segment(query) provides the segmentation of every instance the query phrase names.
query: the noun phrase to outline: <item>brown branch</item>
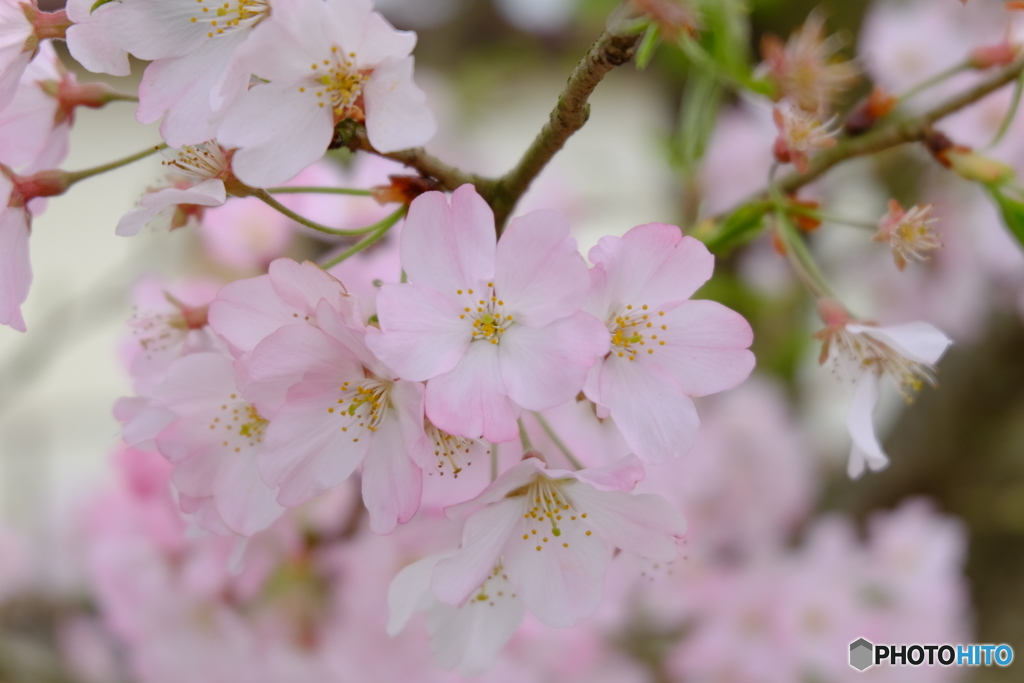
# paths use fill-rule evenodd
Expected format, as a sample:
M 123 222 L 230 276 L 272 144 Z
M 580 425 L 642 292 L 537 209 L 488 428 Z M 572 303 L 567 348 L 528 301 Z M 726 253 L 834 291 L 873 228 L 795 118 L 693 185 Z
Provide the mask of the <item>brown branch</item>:
M 590 115 L 589 97 L 606 73 L 632 59 L 643 33 L 622 34 L 606 31 L 591 47 L 573 71 L 546 123 L 516 166 L 497 181 L 488 199 L 495 212 L 499 231 L 522 195 L 555 154 L 561 150 L 568 139 L 586 123 Z

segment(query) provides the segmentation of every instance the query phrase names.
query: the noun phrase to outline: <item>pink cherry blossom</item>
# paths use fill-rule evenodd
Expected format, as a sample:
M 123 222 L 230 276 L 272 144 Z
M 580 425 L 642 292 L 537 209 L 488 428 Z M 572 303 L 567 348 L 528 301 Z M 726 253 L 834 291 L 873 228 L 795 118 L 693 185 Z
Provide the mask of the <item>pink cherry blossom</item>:
M 140 199 L 138 208 L 124 215 L 117 225 L 116 234 L 123 236 L 133 236 L 138 234 L 145 225 L 153 225 L 155 220 L 170 213 L 169 229 L 183 227 L 202 214 L 202 207 L 220 206 L 228 199 L 224 181 L 231 180 L 231 153 L 213 140 L 193 146 L 186 146 L 179 150 L 171 150 L 164 154 L 166 160 L 161 162 L 181 178 L 172 181 L 171 186 L 152 190 Z
M 776 160 L 781 163 L 793 163 L 799 172 L 806 173 L 809 168 L 810 154 L 816 151 L 831 148 L 837 144 L 832 120 L 823 123 L 816 115 L 791 106 L 787 107 L 780 107 L 773 109 L 773 116 L 778 132 L 773 149 Z
M 266 275 L 236 281 L 222 288 L 210 306 L 209 317 L 211 327 L 228 345 L 236 357 L 252 351 L 259 343 L 285 325 L 304 323 L 315 325 L 318 305 L 323 301 L 349 321 L 359 320 L 355 305 L 342 284 L 314 263 L 307 261 L 300 264 L 290 259 L 283 258 L 272 261 Z M 305 373 L 303 369 L 294 378 L 295 382 Z
M 225 144 L 239 148 L 235 161 L 239 178 L 250 185 L 262 187 L 286 181 L 321 157 L 331 141 L 335 124 L 344 119 L 365 120 L 369 141 L 379 152 L 390 152 L 424 144 L 433 136 L 437 125 L 425 102 L 425 94 L 412 82 L 414 33 L 394 30 L 381 15 L 373 11 L 370 0 L 304 0 L 275 4 L 270 17 L 259 25 L 235 58 L 239 67 L 265 81 L 253 86 L 227 111 L 217 135 Z
M 116 44 L 110 33 L 109 22 L 112 16 L 118 11 L 120 3 L 105 3 L 95 8 L 96 0 L 68 0 L 66 7 L 68 18 L 74 23 L 67 29 L 66 40 L 69 51 L 74 59 L 91 72 L 106 73 L 117 76 L 126 76 L 130 74 L 130 66 L 128 53 Z
M 244 395 L 271 418 L 258 461 L 264 480 L 280 488 L 279 503 L 294 507 L 344 482 L 361 463 L 363 498 L 369 513 L 371 530 L 384 535 L 411 518 L 419 508 L 423 467 L 433 466 L 432 448 L 423 431 L 423 384 L 398 380 L 365 346 L 363 328 L 346 319 L 326 300 L 322 300 L 316 310 L 316 326 L 300 323 L 283 326 L 256 346 L 244 365 L 249 378 Z M 306 368 L 295 384 L 296 368 Z
M 38 45 L 31 16 L 38 13 L 35 0 L 0 0 L 0 108 L 6 107 L 14 97 L 17 86 Z
M 896 267 L 902 272 L 909 261 L 923 261 L 928 259 L 931 251 L 941 246 L 931 226 L 938 220 L 931 216 L 932 208 L 930 204 L 922 206 L 915 205 L 905 212 L 896 200 L 890 200 L 888 213 L 879 221 L 879 231 L 871 238 L 875 241 L 890 243 Z
M 590 252 L 592 285 L 585 309 L 605 322 L 612 351 L 590 371 L 584 390 L 588 398 L 608 410 L 636 455 L 646 462 L 661 462 L 687 453 L 695 440 L 699 421 L 692 399 L 734 387 L 747 377 L 755 364 L 753 355 L 747 348 L 753 339 L 750 325 L 738 314 L 713 301 L 690 301 L 690 296 L 711 276 L 714 258 L 703 245 L 692 237 L 684 237 L 676 226 L 653 223 L 634 228 L 621 237 L 604 237 Z
M 403 630 L 415 612 L 426 612 L 426 625 L 431 641 L 431 648 L 438 664 L 446 669 L 457 669 L 462 676 L 470 677 L 482 675 L 490 668 L 499 653 L 523 621 L 524 607 L 501 566 L 497 565 L 464 605 L 457 607 L 440 602 L 434 596 L 430 587 L 432 574 L 438 562 L 450 558 L 454 553 L 448 552 L 426 557 L 405 567 L 393 580 L 388 592 L 389 617 L 388 632 L 392 636 Z
M 605 567 L 615 547 L 660 561 L 670 561 L 678 554 L 675 540 L 685 533 L 685 523 L 681 516 L 659 496 L 627 493 L 643 475 L 643 467 L 633 456 L 607 467 L 574 472 L 549 469 L 539 457 L 529 457 L 503 474 L 475 500 L 449 509 L 451 515 L 472 511 L 464 527 L 461 549 L 457 555 L 437 563 L 431 585 L 437 599 L 451 605 L 465 605 L 499 564 L 528 610 L 547 625 L 565 628 L 594 613 L 600 601 Z
M 409 283 L 384 285 L 378 298 L 379 333 L 371 329 L 367 339 L 376 354 L 403 378 L 415 381 L 427 380 L 426 411 L 432 423 L 449 433 L 496 442 L 513 440 L 518 432 L 516 420 L 521 408 L 544 411 L 578 394 L 588 369 L 607 351 L 608 337 L 599 320 L 579 310 L 587 291 L 586 266 L 563 218 L 551 211 L 538 211 L 514 219 L 496 244 L 492 211 L 471 185 L 462 186 L 452 195 L 450 207 L 442 193 L 428 192 L 413 201 L 402 235 L 401 252 Z
M 26 69 L 12 100 L 0 113 L 0 162 L 23 173 L 30 173 L 57 167 L 67 156 L 70 130 L 73 120 L 73 104 L 69 107 L 61 101 L 60 89 L 75 88 L 75 79 L 62 68 L 56 53 L 50 43 L 44 43 L 39 49 L 36 56 Z

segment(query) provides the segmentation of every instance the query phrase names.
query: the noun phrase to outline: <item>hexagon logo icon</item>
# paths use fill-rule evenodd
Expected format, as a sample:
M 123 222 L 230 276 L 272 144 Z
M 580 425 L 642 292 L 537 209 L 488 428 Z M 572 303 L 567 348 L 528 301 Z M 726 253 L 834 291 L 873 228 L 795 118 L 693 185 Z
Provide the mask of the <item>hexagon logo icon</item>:
M 849 665 L 859 671 L 863 671 L 873 665 L 873 644 L 862 637 L 850 644 Z

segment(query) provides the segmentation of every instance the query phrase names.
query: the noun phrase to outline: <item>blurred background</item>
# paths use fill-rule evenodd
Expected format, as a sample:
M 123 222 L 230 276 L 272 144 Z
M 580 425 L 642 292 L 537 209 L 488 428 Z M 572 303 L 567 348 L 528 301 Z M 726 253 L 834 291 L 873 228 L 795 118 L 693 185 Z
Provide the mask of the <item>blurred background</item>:
M 1024 655 L 1024 257 L 981 192 L 934 164 L 923 150 L 908 147 L 844 164 L 801 193 L 833 213 L 876 222 L 889 199 L 935 205 L 943 247 L 927 262 L 898 273 L 887 250 L 857 228 L 826 224 L 809 237 L 824 272 L 856 314 L 887 324 L 920 319 L 937 325 L 956 341 L 939 366 L 939 388 L 923 390 L 910 405 L 891 392 L 877 413 L 892 466 L 853 482 L 844 474 L 849 444 L 844 422 L 850 387 L 819 366 L 813 303 L 773 247 L 770 232 L 717 257 L 716 276 L 697 296 L 721 301 L 749 318 L 755 330 L 756 376 L 744 387 L 699 404 L 706 431 L 690 463 L 664 474 L 684 482 L 668 493 L 691 521 L 693 551 L 672 580 L 676 597 L 657 609 L 633 588 L 607 598 L 619 606 L 591 625 L 600 643 L 615 665 L 561 669 L 544 659 L 531 669 L 500 668 L 494 680 L 815 681 L 872 679 L 846 668 L 844 645 L 863 633 L 842 631 L 831 641 L 800 634 L 829 631 L 813 619 L 842 623 L 864 597 L 862 577 L 876 572 L 892 593 L 874 604 L 896 642 L 1005 642 Z M 82 517 L 109 491 L 125 485 L 112 463 L 120 429 L 111 405 L 133 391 L 125 367 L 131 320 L 147 282 L 201 277 L 218 284 L 257 274 L 277 254 L 308 258 L 335 248 L 291 224 L 283 227 L 257 210 L 208 217 L 202 228 L 147 232 L 131 240 L 114 236 L 116 222 L 160 176 L 159 160 L 151 159 L 83 183 L 51 203 L 32 228 L 33 288 L 24 310 L 29 334 L 0 329 L 0 683 L 165 680 L 132 664 L 135 644 L 110 623 L 110 598 L 94 577 L 96 529 L 83 530 Z M 584 254 L 600 237 L 655 220 L 690 228 L 757 192 L 766 182 L 774 133 L 769 99 L 706 91 L 680 51 L 663 45 L 643 72 L 629 65 L 612 72 L 593 94 L 591 119 L 535 182 L 518 211 L 549 206 L 568 214 Z M 417 82 L 427 91 L 442 128 L 428 149 L 458 167 L 496 176 L 512 166 L 543 124 L 568 74 L 618 4 L 612 0 L 378 0 L 378 7 L 396 27 L 417 30 Z M 877 0 L 873 2 L 752 0 L 740 41 L 756 64 L 765 34 L 786 38 L 817 9 L 837 42 L 838 58 L 853 59 L 863 74 L 836 106 L 845 112 L 878 83 L 897 93 L 958 62 L 974 47 L 1000 42 L 1011 22 L 997 0 Z M 66 169 L 78 169 L 123 156 L 160 141 L 155 127 L 136 124 L 131 103 L 113 103 L 100 111 L 78 111 Z M 993 137 L 1010 105 L 1010 87 L 938 125 L 957 142 L 982 146 Z M 382 183 L 397 167 L 339 152 L 312 174 L 360 186 Z M 304 207 L 325 223 L 346 227 L 367 224 L 387 212 L 367 199 L 342 199 Z M 1019 681 L 1019 664 L 1008 668 L 909 670 L 890 680 Z M 1024 171 L 1024 120 L 1018 119 L 992 155 Z M 907 106 L 922 107 L 978 78 L 966 74 Z M 379 672 L 356 680 L 430 680 Z M 124 91 L 134 89 L 132 80 L 107 79 Z M 767 595 L 789 603 L 764 608 Z M 202 681 L 236 680 L 210 672 Z M 537 643 L 556 636 L 528 633 Z M 850 605 L 835 602 L 849 588 Z M 105 78 L 80 72 L 80 81 Z

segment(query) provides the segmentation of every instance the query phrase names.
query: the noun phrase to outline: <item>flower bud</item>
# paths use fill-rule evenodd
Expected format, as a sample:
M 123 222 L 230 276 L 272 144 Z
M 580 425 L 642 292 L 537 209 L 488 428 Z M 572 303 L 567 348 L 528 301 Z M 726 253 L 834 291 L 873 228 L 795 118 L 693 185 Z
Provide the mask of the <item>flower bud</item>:
M 846 132 L 852 136 L 860 135 L 871 129 L 877 121 L 892 111 L 899 100 L 877 85 L 868 97 L 857 106 L 849 116 L 844 125 Z
M 390 185 L 375 186 L 371 188 L 372 197 L 380 204 L 397 203 L 409 205 L 417 196 L 429 191 L 442 191 L 443 189 L 438 182 L 432 179 L 419 176 L 389 175 Z
M 1005 66 L 1011 64 L 1021 52 L 1021 46 L 1011 43 L 1008 39 L 998 44 L 977 48 L 969 54 L 968 62 L 971 67 L 979 70 L 986 69 L 996 66 Z

